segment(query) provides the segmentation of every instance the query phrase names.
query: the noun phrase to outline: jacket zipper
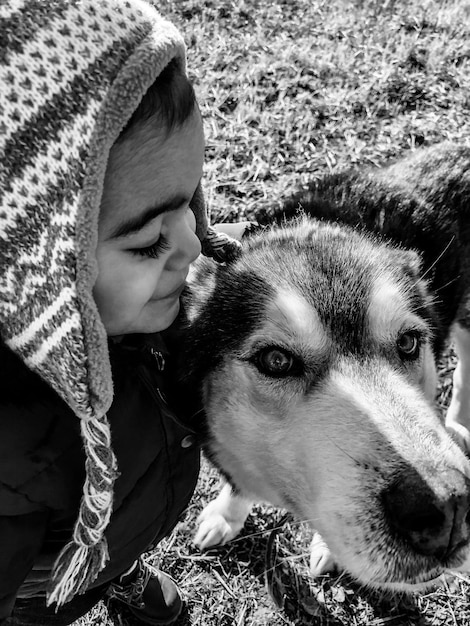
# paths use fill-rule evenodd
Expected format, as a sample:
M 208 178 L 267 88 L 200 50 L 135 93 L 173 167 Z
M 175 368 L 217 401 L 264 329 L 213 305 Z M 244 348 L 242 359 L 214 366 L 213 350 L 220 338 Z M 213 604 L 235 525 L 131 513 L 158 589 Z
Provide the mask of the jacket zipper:
M 144 382 L 157 404 L 163 403 L 167 407 L 167 401 L 162 393 L 158 384 L 152 380 L 144 364 L 142 364 L 138 369 L 139 375 Z M 163 372 L 165 367 L 165 360 L 163 354 L 159 351 L 152 347 L 143 349 L 145 351 L 150 353 L 157 366 L 158 372 Z
M 149 348 L 150 352 L 150 353 L 156 362 L 157 363 L 157 367 L 159 371 L 164 371 L 165 367 L 166 364 L 165 359 L 162 353 L 154 348 Z
M 141 364 L 138 368 L 138 374 L 144 383 L 153 398 L 156 402 L 160 409 L 164 411 L 171 420 L 190 433 L 197 436 L 197 433 L 187 425 L 180 422 L 169 406 L 167 401 L 158 384 L 153 381 L 144 364 Z M 163 372 L 166 364 L 165 359 L 162 353 L 156 349 L 151 347 L 147 347 L 143 350 L 150 352 L 157 365 L 158 371 Z

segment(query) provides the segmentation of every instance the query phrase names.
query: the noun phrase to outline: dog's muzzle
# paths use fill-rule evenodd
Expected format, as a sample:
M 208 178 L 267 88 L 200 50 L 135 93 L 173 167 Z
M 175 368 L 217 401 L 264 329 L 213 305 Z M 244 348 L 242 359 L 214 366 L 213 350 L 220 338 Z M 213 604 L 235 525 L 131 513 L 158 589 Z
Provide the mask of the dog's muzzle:
M 382 493 L 384 511 L 392 532 L 406 542 L 420 555 L 434 557 L 444 565 L 451 563 L 453 558 L 470 542 L 470 480 L 457 469 L 449 468 L 430 478 L 426 477 L 426 482 L 419 474 L 402 473 L 389 488 Z

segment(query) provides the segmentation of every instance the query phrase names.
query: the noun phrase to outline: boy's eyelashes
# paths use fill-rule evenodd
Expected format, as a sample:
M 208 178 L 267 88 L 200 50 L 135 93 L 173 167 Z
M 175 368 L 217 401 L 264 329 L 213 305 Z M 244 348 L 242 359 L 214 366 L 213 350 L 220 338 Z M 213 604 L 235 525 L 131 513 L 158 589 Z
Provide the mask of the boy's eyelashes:
M 164 236 L 160 235 L 159 239 L 154 243 L 152 245 L 140 248 L 134 248 L 129 251 L 140 256 L 146 256 L 152 258 L 157 258 L 164 252 L 170 249 L 170 243 L 168 239 Z

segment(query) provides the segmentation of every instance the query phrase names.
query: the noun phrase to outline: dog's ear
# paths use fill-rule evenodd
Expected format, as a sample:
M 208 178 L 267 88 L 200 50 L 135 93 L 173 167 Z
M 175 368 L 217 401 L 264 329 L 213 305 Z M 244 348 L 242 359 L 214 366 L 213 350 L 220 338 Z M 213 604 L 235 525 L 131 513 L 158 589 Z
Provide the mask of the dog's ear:
M 427 270 L 423 265 L 423 260 L 420 254 L 413 250 L 407 249 L 395 248 L 392 257 L 392 262 L 395 270 L 398 274 L 399 278 L 408 284 L 408 288 L 412 290 L 419 299 L 421 304 L 418 309 L 420 314 L 429 320 L 436 331 L 440 325 L 438 315 L 435 306 L 435 296 L 430 289 L 430 281 L 432 277 L 429 268 Z
M 394 267 L 396 267 L 400 272 L 417 281 L 421 278 L 423 271 L 423 261 L 421 255 L 417 251 L 409 249 L 397 248 L 393 248 L 391 261 Z

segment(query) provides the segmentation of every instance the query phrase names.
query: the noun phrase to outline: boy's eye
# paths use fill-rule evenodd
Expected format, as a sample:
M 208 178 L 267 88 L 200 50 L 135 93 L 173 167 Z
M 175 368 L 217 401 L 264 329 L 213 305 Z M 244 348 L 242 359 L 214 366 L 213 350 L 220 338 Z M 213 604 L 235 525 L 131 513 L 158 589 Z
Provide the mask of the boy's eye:
M 157 241 L 153 244 L 149 246 L 142 248 L 135 248 L 131 250 L 134 253 L 141 256 L 146 256 L 152 258 L 157 258 L 164 252 L 170 249 L 170 243 L 162 234 Z

